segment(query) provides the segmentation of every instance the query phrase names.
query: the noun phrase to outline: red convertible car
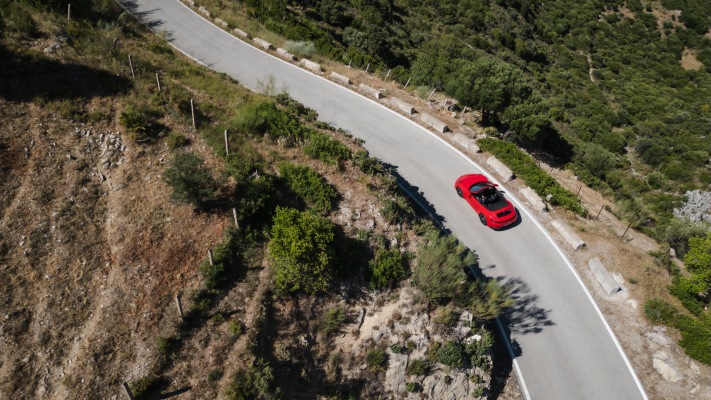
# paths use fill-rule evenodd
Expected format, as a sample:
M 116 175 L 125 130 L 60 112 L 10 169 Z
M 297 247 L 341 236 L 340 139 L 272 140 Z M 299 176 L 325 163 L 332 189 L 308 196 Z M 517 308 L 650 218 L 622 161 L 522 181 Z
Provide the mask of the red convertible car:
M 505 199 L 502 192 L 497 189 L 497 185 L 490 182 L 484 175 L 478 174 L 467 174 L 458 178 L 455 183 L 455 189 L 458 195 L 466 200 L 476 212 L 482 224 L 488 226 L 493 229 L 499 229 L 511 224 L 517 220 L 517 214 L 515 209 L 509 201 Z

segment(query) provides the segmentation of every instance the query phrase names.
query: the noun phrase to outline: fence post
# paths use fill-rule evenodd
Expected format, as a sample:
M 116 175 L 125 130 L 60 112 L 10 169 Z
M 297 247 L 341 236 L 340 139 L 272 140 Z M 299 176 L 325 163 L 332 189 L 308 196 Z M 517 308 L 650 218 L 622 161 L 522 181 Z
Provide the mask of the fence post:
M 182 306 L 180 298 L 180 293 L 178 293 L 175 298 L 176 302 L 176 303 L 181 320 L 184 320 L 184 315 Z
M 68 22 L 69 21 L 71 21 L 71 4 L 68 4 L 67 15 Z
M 236 228 L 239 228 L 239 226 L 237 214 L 236 208 L 233 207 L 232 212 L 233 210 L 233 215 L 234 221 Z
M 408 78 L 408 79 L 404 87 L 405 88 L 409 85 L 411 78 Z
M 426 101 L 429 102 L 431 98 L 434 94 L 436 91 L 436 89 L 434 89 L 428 97 Z
M 385 80 L 387 80 L 391 72 L 391 69 L 389 69 L 385 77 Z
M 347 66 L 349 69 L 351 66 L 351 64 L 352 60 L 349 60 L 349 62 Z
M 367 74 L 369 69 L 370 63 L 368 63 L 366 68 L 365 73 Z
M 625 237 L 626 233 L 629 229 L 632 223 L 630 222 L 622 235 L 620 239 L 620 240 L 624 240 L 624 235 Z
M 192 97 L 190 100 L 191 113 L 192 119 L 192 126 L 194 132 L 196 129 L 195 117 L 194 108 L 194 102 Z
M 229 145 L 228 134 L 228 130 L 226 130 L 224 131 L 224 135 L 225 147 L 226 155 L 229 156 Z
M 129 63 L 131 71 L 132 78 L 135 78 L 134 65 L 133 67 L 132 58 L 130 54 L 129 53 L 128 59 L 129 57 Z
M 156 79 L 157 83 L 158 91 L 161 92 L 161 85 L 159 77 L 159 73 L 157 71 L 156 74 Z
M 134 400 L 134 397 L 132 392 L 127 382 L 125 382 L 123 383 L 123 387 L 129 399 L 130 400 Z
M 211 266 L 214 266 L 213 252 L 212 249 L 209 249 L 208 252 L 209 262 Z
M 601 213 L 604 208 L 604 205 L 603 205 L 597 214 L 595 219 L 597 220 L 599 217 Z

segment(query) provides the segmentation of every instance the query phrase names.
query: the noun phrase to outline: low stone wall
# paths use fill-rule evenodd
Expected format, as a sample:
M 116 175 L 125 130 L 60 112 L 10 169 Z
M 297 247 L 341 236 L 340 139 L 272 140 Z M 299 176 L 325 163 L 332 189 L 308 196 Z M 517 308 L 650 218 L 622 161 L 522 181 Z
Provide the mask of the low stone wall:
M 467 136 L 461 133 L 458 133 L 453 136 L 454 141 L 472 153 L 477 153 L 481 151 L 479 147 L 474 140 Z
M 319 64 L 307 59 L 301 59 L 300 64 L 305 68 L 313 72 L 318 74 L 322 73 L 322 69 L 320 65 L 321 64 Z
M 266 50 L 269 50 L 273 48 L 272 44 L 260 38 L 253 38 L 252 41 L 258 46 Z
M 532 188 L 526 187 L 518 191 L 522 196 L 528 203 L 531 209 L 539 213 L 544 212 L 548 210 L 547 206 L 544 201 L 540 198 Z
M 236 28 L 233 31 L 236 35 L 245 39 L 249 39 L 250 37 L 250 35 L 246 32 L 240 29 Z
M 576 234 L 564 220 L 560 219 L 556 219 L 551 222 L 552 225 L 571 246 L 575 251 L 585 246 L 585 242 Z
M 364 93 L 378 100 L 384 97 L 380 90 L 371 87 L 363 84 L 359 84 L 359 90 Z
M 620 291 L 621 289 L 618 283 L 605 267 L 604 265 L 598 257 L 595 257 L 589 260 L 588 265 L 593 275 L 604 290 L 606 294 L 611 295 L 616 293 Z
M 211 18 L 211 14 L 205 7 L 201 6 L 198 8 L 198 12 L 203 15 L 209 18 L 210 16 Z
M 437 132 L 444 133 L 448 132 L 450 130 L 446 123 L 443 122 L 431 115 L 426 113 L 423 113 L 420 118 L 423 123 L 431 127 L 437 131 Z
M 290 53 L 286 50 L 282 48 L 277 48 L 276 51 L 281 57 L 289 61 L 293 61 L 297 59 L 296 58 L 293 54 Z
M 219 18 L 215 18 L 214 20 L 215 24 L 223 28 L 228 28 L 228 23 L 223 20 Z
M 509 181 L 514 179 L 515 177 L 512 171 L 504 164 L 493 156 L 492 156 L 487 160 L 487 164 L 493 168 L 503 179 L 505 181 Z
M 333 80 L 344 85 L 349 85 L 351 84 L 351 80 L 347 77 L 336 72 L 331 72 L 330 77 Z
M 397 109 L 406 113 L 407 114 L 414 114 L 415 112 L 414 106 L 409 103 L 406 102 L 397 98 L 393 97 L 390 101 L 390 104 Z

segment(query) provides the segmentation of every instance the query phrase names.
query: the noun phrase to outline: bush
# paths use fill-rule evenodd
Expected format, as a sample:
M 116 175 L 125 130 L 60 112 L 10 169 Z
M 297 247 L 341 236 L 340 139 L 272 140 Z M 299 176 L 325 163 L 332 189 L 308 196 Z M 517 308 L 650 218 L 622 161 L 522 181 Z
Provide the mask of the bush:
M 406 390 L 411 393 L 419 392 L 421 389 L 420 385 L 418 383 L 414 382 L 407 382 L 406 385 Z
M 243 324 L 239 321 L 234 320 L 229 322 L 229 330 L 233 338 L 237 339 L 237 338 L 241 337 L 244 332 L 245 328 Z
M 370 261 L 369 265 L 371 273 L 370 282 L 370 286 L 375 289 L 379 289 L 390 288 L 398 281 L 406 278 L 409 272 L 406 259 L 399 249 L 378 249 L 373 260 Z
M 429 364 L 427 360 L 420 358 L 415 359 L 411 359 L 408 364 L 406 368 L 406 372 L 408 375 L 423 376 L 428 374 L 429 370 Z
M 553 205 L 558 205 L 575 213 L 582 216 L 586 216 L 587 212 L 582 206 L 578 198 L 570 192 L 565 189 L 553 178 L 536 165 L 535 161 L 531 157 L 520 150 L 513 143 L 505 142 L 491 138 L 482 138 L 478 142 L 481 149 L 493 154 L 508 166 L 516 176 L 520 178 L 540 196 L 544 199 L 549 193 L 553 196 L 551 201 Z
M 271 230 L 271 239 L 268 246 L 268 250 L 274 272 L 274 283 L 277 291 L 283 293 L 289 293 L 301 291 L 311 294 L 326 290 L 329 286 L 333 276 L 331 247 L 335 236 L 332 223 L 326 219 L 312 212 L 301 212 L 294 209 L 277 207 Z
M 173 188 L 172 199 L 179 202 L 189 203 L 197 207 L 202 207 L 212 197 L 219 186 L 218 181 L 214 178 L 211 170 L 204 166 L 204 161 L 200 156 L 189 152 L 176 155 L 170 167 L 164 171 L 163 178 L 166 183 Z
M 279 388 L 274 388 L 274 376 L 273 369 L 265 359 L 257 359 L 252 366 L 246 369 L 240 369 L 234 376 L 231 382 L 225 390 L 225 398 L 229 400 L 263 400 L 279 398 L 281 392 Z
M 285 45 L 285 49 L 291 53 L 296 55 L 299 57 L 304 57 L 308 58 L 316 53 L 316 48 L 313 42 L 309 41 L 287 41 Z
M 279 163 L 279 171 L 287 186 L 304 200 L 309 207 L 322 212 L 331 211 L 334 203 L 337 197 L 336 191 L 314 170 L 307 166 L 301 166 L 285 162 Z
M 177 133 L 171 132 L 166 138 L 166 145 L 171 149 L 175 149 L 179 148 L 184 147 L 190 144 L 190 140 L 185 136 Z
M 435 361 L 442 364 L 455 368 L 463 368 L 468 364 L 462 347 L 458 342 L 450 340 L 440 345 L 435 352 Z
M 345 320 L 346 316 L 346 311 L 342 306 L 337 306 L 327 310 L 322 316 L 320 325 L 319 330 L 324 336 L 330 336 L 338 332 Z
M 380 372 L 385 370 L 387 366 L 388 358 L 387 354 L 385 350 L 381 348 L 376 348 L 366 353 L 366 363 L 369 369 L 374 372 Z
M 135 106 L 129 104 L 121 113 L 119 120 L 122 125 L 129 131 L 128 135 L 130 139 L 138 143 L 148 143 L 152 142 L 160 136 L 162 132 L 162 126 L 155 120 L 161 115 L 157 111 L 145 106 Z
M 18 32 L 27 36 L 33 36 L 38 33 L 37 26 L 31 14 L 21 5 L 16 2 L 10 2 L 8 5 L 0 4 L 0 13 L 5 20 L 7 26 Z
M 351 152 L 345 145 L 325 134 L 313 131 L 308 137 L 305 142 L 304 148 L 304 152 L 313 158 L 318 159 L 328 164 L 337 164 L 343 161 L 349 160 L 351 157 Z

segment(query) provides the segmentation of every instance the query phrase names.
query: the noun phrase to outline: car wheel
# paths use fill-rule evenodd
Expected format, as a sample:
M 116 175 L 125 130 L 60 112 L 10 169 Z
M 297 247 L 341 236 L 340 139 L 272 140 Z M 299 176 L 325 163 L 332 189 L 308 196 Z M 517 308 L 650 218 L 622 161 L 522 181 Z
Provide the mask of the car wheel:
M 487 221 L 485 217 L 481 212 L 479 215 L 479 218 L 481 222 L 484 226 L 487 226 Z
M 461 188 L 457 187 L 456 190 L 457 193 L 460 198 L 463 198 L 463 194 Z

